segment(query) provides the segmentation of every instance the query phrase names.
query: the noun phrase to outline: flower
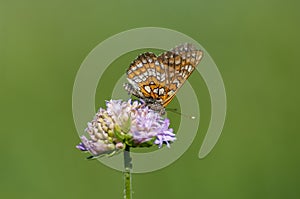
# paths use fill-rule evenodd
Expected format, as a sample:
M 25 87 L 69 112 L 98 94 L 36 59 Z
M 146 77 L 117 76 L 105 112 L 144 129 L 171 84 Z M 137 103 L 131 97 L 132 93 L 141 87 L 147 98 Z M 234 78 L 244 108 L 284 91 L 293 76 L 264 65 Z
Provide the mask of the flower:
M 126 145 L 132 147 L 148 147 L 156 144 L 160 149 L 164 143 L 169 147 L 171 142 L 175 142 L 176 138 L 173 129 L 169 129 L 170 122 L 169 119 L 165 119 L 158 113 L 149 108 L 144 103 L 137 101 L 110 100 L 106 102 L 106 110 L 101 108 L 99 110 L 92 121 L 88 123 L 88 127 L 84 131 L 88 133 L 89 137 L 88 139 L 85 135 L 81 136 L 81 143 L 76 146 L 76 148 L 82 151 L 89 151 L 93 156 L 97 156 L 105 154 L 113 154 L 118 151 L 124 149 Z
M 176 139 L 174 132 L 173 134 L 173 129 L 168 129 L 170 123 L 169 119 L 165 119 L 163 124 L 160 127 L 160 133 L 158 133 L 157 138 L 154 143 L 158 145 L 159 145 L 159 149 L 161 147 L 163 143 L 166 143 L 168 148 L 169 146 L 170 148 L 170 142 L 174 142 Z
M 154 139 L 154 144 L 155 144 L 159 145 L 159 149 L 161 147 L 163 143 L 166 143 L 168 147 L 169 146 L 169 142 L 172 142 L 176 140 L 175 134 L 173 134 L 173 129 L 168 129 L 169 125 L 170 124 L 168 119 L 164 119 L 156 112 L 152 110 L 147 107 L 139 109 L 138 109 L 136 113 L 135 118 L 132 122 L 131 128 L 130 131 L 131 132 L 133 136 L 133 140 L 135 145 L 141 145 L 150 141 Z

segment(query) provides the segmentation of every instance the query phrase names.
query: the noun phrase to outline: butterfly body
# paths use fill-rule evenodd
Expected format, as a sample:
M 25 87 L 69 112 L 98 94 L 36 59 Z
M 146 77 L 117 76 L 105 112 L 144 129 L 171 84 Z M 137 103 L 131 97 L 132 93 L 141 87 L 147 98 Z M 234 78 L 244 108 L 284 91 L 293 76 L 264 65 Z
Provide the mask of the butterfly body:
M 138 56 L 131 64 L 126 73 L 128 82 L 124 84 L 124 88 L 133 95 L 143 100 L 149 108 L 164 114 L 165 108 L 175 96 L 176 93 L 191 74 L 200 61 L 203 54 L 201 50 L 197 50 L 192 44 L 183 44 L 172 49 L 157 56 L 153 53 L 147 52 Z

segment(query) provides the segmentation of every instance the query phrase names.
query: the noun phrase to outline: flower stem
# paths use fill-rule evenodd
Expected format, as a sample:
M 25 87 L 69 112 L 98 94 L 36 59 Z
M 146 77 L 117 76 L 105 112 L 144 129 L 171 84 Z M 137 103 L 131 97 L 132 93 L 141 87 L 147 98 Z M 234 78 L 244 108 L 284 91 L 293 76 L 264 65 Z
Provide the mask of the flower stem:
M 127 145 L 124 151 L 124 170 L 124 199 L 132 199 L 131 179 L 132 161 L 132 160 L 130 156 L 130 147 L 128 146 Z

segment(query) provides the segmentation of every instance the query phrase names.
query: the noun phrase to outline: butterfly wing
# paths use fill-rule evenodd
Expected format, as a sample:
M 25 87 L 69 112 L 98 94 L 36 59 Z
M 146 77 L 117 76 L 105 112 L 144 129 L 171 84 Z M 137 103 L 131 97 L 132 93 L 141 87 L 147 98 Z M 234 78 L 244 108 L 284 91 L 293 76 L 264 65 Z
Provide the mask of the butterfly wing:
M 164 65 L 165 75 L 166 76 L 165 81 L 164 88 L 168 88 L 168 92 L 167 92 L 162 104 L 165 107 L 170 103 L 179 89 L 189 77 L 199 63 L 204 53 L 200 50 L 198 50 L 191 44 L 186 43 L 178 46 L 160 55 L 157 59 Z
M 183 44 L 172 49 L 162 54 L 158 57 L 154 54 L 149 52 L 139 55 L 138 58 L 133 61 L 127 71 L 127 78 L 130 84 L 125 84 L 125 89 L 132 94 L 142 99 L 154 102 L 159 102 L 163 107 L 167 106 L 174 97 L 176 93 L 193 71 L 198 63 L 199 63 L 202 56 L 202 51 L 198 50 L 191 44 Z
M 125 89 L 134 95 L 140 98 L 145 99 L 149 98 L 159 101 L 159 92 L 157 92 L 159 88 L 163 87 L 164 82 L 162 82 L 162 73 L 159 71 L 162 71 L 160 62 L 158 62 L 156 55 L 152 53 L 148 52 L 138 56 L 131 64 L 127 71 L 127 78 L 130 84 L 125 84 Z

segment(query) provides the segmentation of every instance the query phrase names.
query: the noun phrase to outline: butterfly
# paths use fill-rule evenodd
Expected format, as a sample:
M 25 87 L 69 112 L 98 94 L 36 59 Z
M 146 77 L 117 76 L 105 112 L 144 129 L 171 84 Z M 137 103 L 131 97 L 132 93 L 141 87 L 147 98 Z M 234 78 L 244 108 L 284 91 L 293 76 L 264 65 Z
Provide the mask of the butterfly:
M 148 52 L 141 54 L 132 62 L 126 72 L 128 83 L 124 83 L 125 90 L 144 101 L 147 106 L 153 110 L 163 114 L 165 113 L 165 108 L 175 96 L 178 91 L 195 69 L 203 56 L 203 51 L 196 49 L 192 44 L 186 43 L 176 47 L 157 56 L 154 53 Z

